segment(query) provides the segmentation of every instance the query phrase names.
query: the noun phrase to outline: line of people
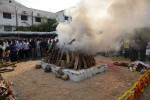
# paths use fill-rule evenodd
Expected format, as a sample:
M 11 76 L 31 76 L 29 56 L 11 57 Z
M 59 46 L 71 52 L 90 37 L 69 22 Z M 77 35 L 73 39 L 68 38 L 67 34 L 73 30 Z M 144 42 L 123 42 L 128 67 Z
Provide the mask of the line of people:
M 148 42 L 146 41 L 141 37 L 137 39 L 128 40 L 130 39 L 125 40 L 124 43 L 124 54 L 125 58 L 130 58 L 131 60 L 131 62 L 133 62 L 137 60 L 139 60 L 145 62 L 146 58 L 146 49 L 148 49 Z
M 28 58 L 36 59 L 38 57 L 42 57 L 46 56 L 46 55 L 48 51 L 51 47 L 51 46 L 54 41 L 54 39 L 23 39 L 21 40 L 0 40 L 0 59 L 2 59 L 8 61 L 10 60 L 11 62 L 15 62 L 19 60 L 30 59 Z

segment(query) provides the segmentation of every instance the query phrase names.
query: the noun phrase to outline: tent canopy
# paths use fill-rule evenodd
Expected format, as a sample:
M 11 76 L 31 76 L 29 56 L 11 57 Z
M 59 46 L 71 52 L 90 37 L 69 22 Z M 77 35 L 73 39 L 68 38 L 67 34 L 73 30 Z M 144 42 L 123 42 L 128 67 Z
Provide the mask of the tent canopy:
M 16 37 L 20 38 L 18 37 L 23 38 L 30 38 L 33 37 L 31 38 L 36 37 L 51 38 L 54 38 L 59 35 L 56 34 L 56 31 L 50 32 L 24 32 L 16 31 L 18 32 L 15 31 L 13 32 L 0 32 L 0 37 L 4 38 L 5 37 L 14 37 L 12 36 Z
M 16 34 L 21 35 L 57 35 L 56 32 L 57 31 L 49 32 L 23 32 L 19 31 L 15 31 L 13 32 L 0 32 L 0 35 L 12 34 L 13 35 L 15 34 L 18 35 Z

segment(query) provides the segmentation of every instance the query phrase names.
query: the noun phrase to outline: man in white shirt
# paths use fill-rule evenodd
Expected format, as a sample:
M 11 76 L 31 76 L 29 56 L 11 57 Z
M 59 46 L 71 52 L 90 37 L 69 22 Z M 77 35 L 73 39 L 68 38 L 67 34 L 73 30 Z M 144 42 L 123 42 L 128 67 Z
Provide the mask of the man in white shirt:
M 41 55 L 40 45 L 41 41 L 39 40 L 36 41 L 36 46 L 37 56 L 40 57 Z
M 148 42 L 148 44 L 146 48 L 146 54 L 148 57 L 150 61 L 150 42 Z
M 23 59 L 24 57 L 24 52 L 22 40 L 20 40 L 19 43 L 16 44 L 19 50 L 18 54 L 19 58 L 19 59 Z
M 4 48 L 3 42 L 4 41 L 0 40 L 0 59 L 2 59 L 3 58 Z
M 24 54 L 25 54 L 25 58 L 29 58 L 29 43 L 26 39 L 23 44 Z

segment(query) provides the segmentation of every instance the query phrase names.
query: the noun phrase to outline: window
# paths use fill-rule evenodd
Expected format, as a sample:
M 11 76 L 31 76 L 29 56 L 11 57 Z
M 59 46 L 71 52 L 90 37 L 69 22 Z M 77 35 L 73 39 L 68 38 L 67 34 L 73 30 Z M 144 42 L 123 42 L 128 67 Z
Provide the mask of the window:
M 68 20 L 70 18 L 66 16 L 65 15 L 65 20 Z
M 11 19 L 11 13 L 3 13 L 3 18 Z
M 9 4 L 10 3 L 13 1 L 9 0 Z
M 23 20 L 27 21 L 28 20 L 28 16 L 24 15 L 21 15 L 21 20 Z
M 37 22 L 41 22 L 41 18 L 39 17 L 35 17 L 35 21 Z
M 4 26 L 4 31 L 12 31 L 12 26 Z

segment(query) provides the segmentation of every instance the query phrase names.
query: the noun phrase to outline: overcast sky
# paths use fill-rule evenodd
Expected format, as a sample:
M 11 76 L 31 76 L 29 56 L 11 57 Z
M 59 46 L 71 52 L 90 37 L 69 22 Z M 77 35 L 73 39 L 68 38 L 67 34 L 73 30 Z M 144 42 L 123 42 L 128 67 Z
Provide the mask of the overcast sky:
M 80 0 L 15 0 L 18 2 L 28 7 L 38 9 L 52 12 L 56 12 L 67 8 L 72 7 L 77 4 Z

